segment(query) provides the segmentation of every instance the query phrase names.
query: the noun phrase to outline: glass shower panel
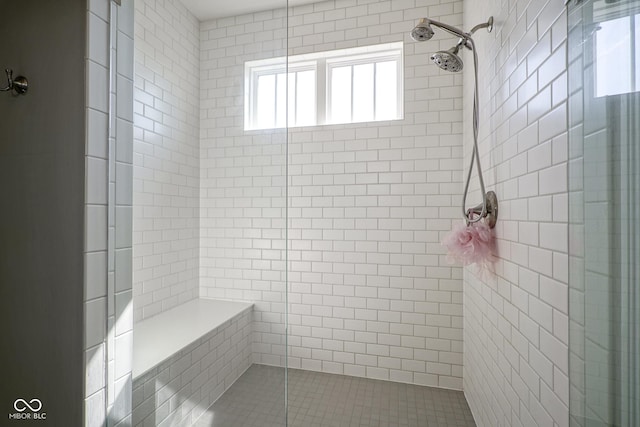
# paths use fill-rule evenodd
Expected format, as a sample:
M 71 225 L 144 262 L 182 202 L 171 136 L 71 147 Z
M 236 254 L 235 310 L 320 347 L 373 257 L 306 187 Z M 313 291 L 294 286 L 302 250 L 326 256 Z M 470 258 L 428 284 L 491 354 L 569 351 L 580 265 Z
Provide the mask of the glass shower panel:
M 186 425 L 216 427 L 243 426 L 286 427 L 287 215 L 287 83 L 293 79 L 287 72 L 287 0 L 242 2 L 228 8 L 201 1 L 202 8 L 194 7 L 195 2 L 176 1 L 136 0 L 134 51 L 135 59 L 133 189 L 133 261 L 129 264 L 133 272 L 133 425 Z M 257 72 L 246 64 L 265 61 Z
M 570 404 L 571 426 L 640 426 L 640 291 L 639 287 L 640 231 L 636 219 L 640 197 L 640 58 L 637 54 L 640 44 L 640 1 L 571 1 L 569 8 L 569 136 L 570 284 Z
M 295 74 L 289 74 L 287 67 L 287 0 L 280 0 L 275 8 L 268 9 L 257 1 L 252 13 L 222 18 L 215 22 L 204 24 L 210 33 L 208 61 L 201 57 L 210 76 L 204 84 L 210 89 L 206 103 L 210 106 L 208 116 L 217 120 L 206 120 L 201 126 L 201 178 L 201 258 L 202 262 L 201 289 L 206 297 L 253 302 L 250 367 L 242 366 L 239 378 L 224 383 L 227 389 L 200 420 L 202 425 L 218 427 L 245 426 L 286 427 L 286 396 L 286 355 L 287 289 L 286 264 L 287 202 L 287 127 L 296 116 L 287 108 L 292 99 L 289 85 L 295 82 Z M 250 103 L 246 92 L 246 63 L 266 60 L 269 64 L 257 81 L 257 127 L 245 128 L 245 102 Z

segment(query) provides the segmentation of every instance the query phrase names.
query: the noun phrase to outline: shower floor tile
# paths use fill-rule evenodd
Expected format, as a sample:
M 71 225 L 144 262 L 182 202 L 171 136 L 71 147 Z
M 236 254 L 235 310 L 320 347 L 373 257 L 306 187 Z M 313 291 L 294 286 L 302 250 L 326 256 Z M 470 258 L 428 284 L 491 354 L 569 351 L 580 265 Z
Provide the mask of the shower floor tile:
M 289 369 L 289 427 L 370 427 L 475 426 L 470 410 L 462 392 L 428 387 L 300 370 Z M 231 387 L 193 426 L 198 427 L 285 427 L 284 369 L 261 365 L 252 365 Z

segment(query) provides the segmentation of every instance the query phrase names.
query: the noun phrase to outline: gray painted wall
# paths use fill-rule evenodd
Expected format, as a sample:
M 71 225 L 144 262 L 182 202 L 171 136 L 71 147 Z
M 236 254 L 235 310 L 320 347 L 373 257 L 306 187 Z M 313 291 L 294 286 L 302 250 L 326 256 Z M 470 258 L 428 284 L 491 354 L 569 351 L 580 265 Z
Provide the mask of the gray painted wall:
M 13 68 L 15 73 L 27 75 L 31 84 L 29 95 L 16 97 L 0 92 L 0 335 L 2 342 L 0 349 L 0 418 L 3 425 L 79 426 L 82 422 L 83 382 L 83 248 L 84 212 L 85 92 L 86 0 L 28 1 L 0 0 L 3 19 L 0 25 L 0 68 Z M 41 400 L 48 421 L 31 423 L 6 420 L 17 398 Z M 0 84 L 5 85 L 3 71 Z

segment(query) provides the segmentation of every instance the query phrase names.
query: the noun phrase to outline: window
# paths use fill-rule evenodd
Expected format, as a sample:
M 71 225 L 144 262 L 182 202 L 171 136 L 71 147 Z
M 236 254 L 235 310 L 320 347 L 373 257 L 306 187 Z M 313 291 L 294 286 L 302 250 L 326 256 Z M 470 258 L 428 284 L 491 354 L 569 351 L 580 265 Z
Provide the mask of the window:
M 403 119 L 403 47 L 402 43 L 388 44 L 294 56 L 288 57 L 288 67 L 285 58 L 245 62 L 245 130 L 291 127 Z

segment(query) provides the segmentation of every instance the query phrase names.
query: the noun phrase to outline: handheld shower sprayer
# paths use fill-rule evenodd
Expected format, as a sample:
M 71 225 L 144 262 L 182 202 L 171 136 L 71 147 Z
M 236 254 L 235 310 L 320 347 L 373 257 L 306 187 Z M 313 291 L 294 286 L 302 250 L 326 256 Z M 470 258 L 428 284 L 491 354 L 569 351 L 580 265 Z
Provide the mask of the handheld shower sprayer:
M 466 181 L 462 203 L 463 215 L 468 224 L 475 223 L 483 219 L 490 228 L 494 228 L 497 217 L 497 197 L 493 191 L 486 193 L 485 189 L 478 146 L 479 110 L 478 79 L 478 58 L 473 38 L 473 34 L 480 29 L 486 28 L 489 33 L 493 28 L 493 16 L 485 22 L 474 26 L 469 32 L 465 32 L 456 27 L 427 18 L 422 18 L 410 34 L 413 40 L 420 42 L 430 40 L 435 34 L 433 27 L 437 27 L 461 39 L 455 46 L 447 50 L 439 51 L 431 55 L 431 60 L 441 69 L 451 72 L 460 72 L 463 68 L 463 62 L 459 54 L 460 48 L 465 47 L 473 52 L 475 85 L 474 89 L 473 112 L 473 129 L 474 143 L 471 161 Z M 466 204 L 474 164 L 476 165 L 482 198 L 482 203 L 475 207 L 467 209 Z
M 460 44 L 455 44 L 457 45 L 445 51 L 439 51 L 435 53 L 430 57 L 433 62 L 440 68 L 446 71 L 454 72 L 458 72 L 462 70 L 464 65 L 462 59 L 458 55 Z

